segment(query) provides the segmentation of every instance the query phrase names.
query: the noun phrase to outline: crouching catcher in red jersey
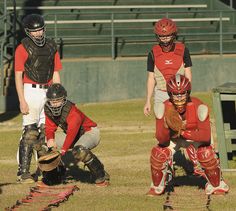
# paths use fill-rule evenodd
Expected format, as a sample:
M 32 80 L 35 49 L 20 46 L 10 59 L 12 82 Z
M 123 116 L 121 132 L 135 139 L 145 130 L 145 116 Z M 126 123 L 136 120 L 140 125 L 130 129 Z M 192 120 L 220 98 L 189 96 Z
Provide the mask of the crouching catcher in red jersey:
M 68 150 L 68 149 L 72 148 L 72 153 L 76 161 L 82 162 L 87 166 L 94 178 L 96 186 L 107 186 L 109 183 L 109 176 L 104 169 L 104 167 L 100 160 L 90 150 L 94 148 L 99 144 L 100 138 L 100 132 L 98 128 L 96 123 L 89 118 L 75 106 L 75 104 L 67 100 L 67 93 L 64 87 L 60 84 L 55 83 L 50 86 L 46 94 L 47 100 L 44 108 L 46 118 L 45 131 L 47 142 L 47 146 L 51 148 L 56 147 L 55 139 L 55 132 L 59 126 L 63 130 L 66 135 L 65 140 L 61 149 L 61 155 L 63 156 Z
M 157 146 L 153 147 L 151 151 L 151 155 L 150 159 L 151 167 L 152 184 L 148 194 L 152 196 L 164 194 L 167 181 L 168 172 L 172 165 L 173 153 L 169 146 L 171 139 L 175 144 L 174 150 L 177 150 L 181 147 L 185 148 L 191 145 L 196 149 L 196 153 L 197 159 L 204 171 L 207 181 L 205 188 L 205 193 L 209 195 L 212 194 L 221 194 L 229 192 L 229 187 L 225 182 L 222 177 L 218 158 L 212 146 L 210 145 L 211 141 L 211 134 L 208 107 L 195 97 L 190 97 L 191 85 L 188 79 L 184 76 L 180 75 L 175 75 L 167 82 L 167 89 L 170 99 L 161 104 L 157 112 L 156 125 L 156 138 L 158 142 Z M 178 118 L 176 120 L 179 118 L 182 125 L 181 126 L 179 132 L 171 126 L 167 116 L 170 110 L 176 111 Z

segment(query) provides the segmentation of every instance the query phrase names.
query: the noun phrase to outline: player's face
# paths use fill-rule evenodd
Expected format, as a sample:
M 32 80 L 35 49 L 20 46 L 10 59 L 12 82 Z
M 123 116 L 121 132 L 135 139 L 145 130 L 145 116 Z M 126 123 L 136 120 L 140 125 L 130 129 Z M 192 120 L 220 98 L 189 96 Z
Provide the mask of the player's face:
M 179 113 L 183 113 L 185 110 L 185 106 L 187 102 L 187 92 L 183 93 L 175 94 L 172 94 L 172 101 L 174 105 Z
M 57 99 L 55 100 L 50 100 L 50 105 L 55 108 L 60 107 L 63 103 L 63 99 Z
M 30 32 L 31 35 L 36 38 L 41 38 L 43 35 L 44 31 L 42 28 L 41 30 L 35 31 Z
M 173 37 L 173 35 L 168 35 L 162 36 L 160 35 L 158 36 L 161 42 L 166 43 L 170 42 Z

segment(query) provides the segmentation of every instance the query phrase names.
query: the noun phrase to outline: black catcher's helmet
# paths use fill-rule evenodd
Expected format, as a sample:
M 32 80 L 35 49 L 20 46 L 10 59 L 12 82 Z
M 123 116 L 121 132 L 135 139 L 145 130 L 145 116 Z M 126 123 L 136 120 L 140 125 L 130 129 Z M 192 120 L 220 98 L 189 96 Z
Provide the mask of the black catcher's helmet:
M 44 19 L 41 15 L 37 14 L 29 14 L 31 15 L 27 15 L 23 20 L 23 26 L 26 34 L 37 46 L 42 47 L 45 43 L 45 24 Z M 31 35 L 30 32 L 41 31 L 39 30 L 43 30 L 43 32 L 41 36 L 37 36 L 37 37 Z
M 62 114 L 61 113 L 63 107 L 66 103 L 67 101 L 66 96 L 67 98 L 67 92 L 64 87 L 60 84 L 59 83 L 55 83 L 50 86 L 49 87 L 46 94 L 47 99 L 46 104 L 51 111 L 54 116 L 58 116 Z M 61 103 L 57 103 L 58 102 L 62 102 Z

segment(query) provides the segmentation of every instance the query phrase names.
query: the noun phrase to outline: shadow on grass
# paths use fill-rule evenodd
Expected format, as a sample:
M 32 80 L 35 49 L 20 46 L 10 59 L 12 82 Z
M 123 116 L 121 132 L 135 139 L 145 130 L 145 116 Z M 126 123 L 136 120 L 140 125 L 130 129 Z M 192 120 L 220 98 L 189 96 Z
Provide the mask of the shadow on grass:
M 199 177 L 192 175 L 189 175 L 185 176 L 179 176 L 174 178 L 174 186 L 196 186 L 200 189 L 204 189 L 205 187 L 206 182 L 207 182 L 205 178 L 201 177 Z
M 0 194 L 2 194 L 3 193 L 2 188 L 4 186 L 13 185 L 14 184 L 14 185 L 18 183 L 1 183 L 0 184 Z
M 11 111 L 0 114 L 0 122 L 8 121 L 8 120 L 12 119 L 18 115 L 19 113 L 19 111 L 12 111 L 10 112 Z

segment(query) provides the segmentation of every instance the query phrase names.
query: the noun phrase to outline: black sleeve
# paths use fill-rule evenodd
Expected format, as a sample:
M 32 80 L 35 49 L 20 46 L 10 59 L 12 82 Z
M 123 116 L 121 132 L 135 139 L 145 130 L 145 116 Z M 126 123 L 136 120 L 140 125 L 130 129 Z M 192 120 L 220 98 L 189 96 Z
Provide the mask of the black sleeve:
M 189 49 L 185 47 L 183 60 L 184 62 L 184 66 L 185 68 L 193 66 L 192 65 L 192 63 L 189 51 Z
M 153 52 L 151 52 L 153 51 L 149 52 L 147 59 L 147 71 L 150 72 L 154 72 L 154 61 Z

